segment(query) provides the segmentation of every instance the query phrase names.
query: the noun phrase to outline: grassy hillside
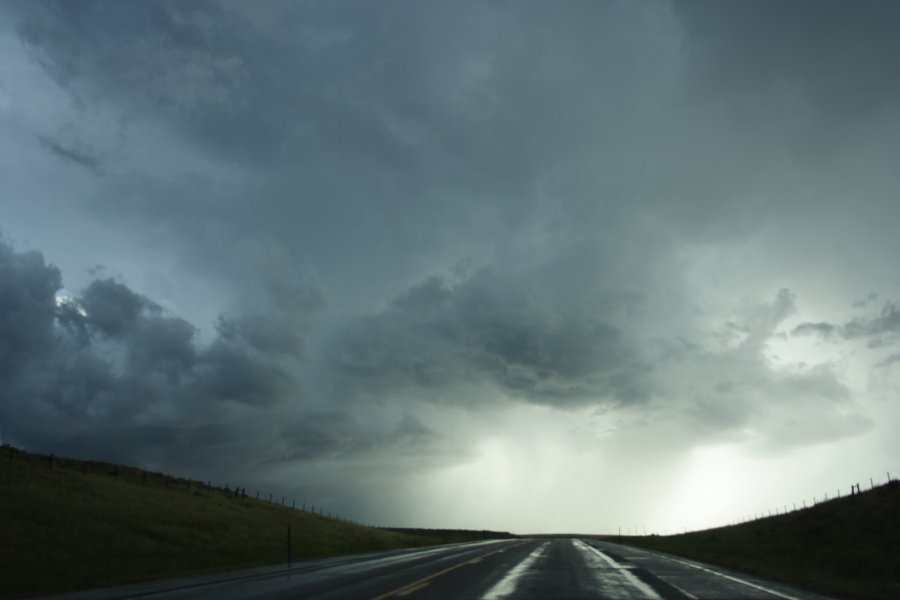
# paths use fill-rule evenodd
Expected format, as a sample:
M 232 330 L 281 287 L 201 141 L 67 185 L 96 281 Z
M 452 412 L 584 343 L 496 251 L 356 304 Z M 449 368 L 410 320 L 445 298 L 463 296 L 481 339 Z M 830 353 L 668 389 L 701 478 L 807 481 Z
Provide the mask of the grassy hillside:
M 4 446 L 0 454 L 0 598 L 87 588 L 232 568 L 279 563 L 287 561 L 287 526 L 291 524 L 293 558 L 299 558 L 423 545 L 442 542 L 441 536 L 416 535 L 367 527 L 296 510 L 196 482 L 107 463 L 71 460 L 27 453 Z
M 900 482 L 893 481 L 863 493 L 823 502 L 811 508 L 735 526 L 671 536 L 623 537 L 621 542 L 693 558 L 846 598 L 869 600 L 900 599 Z

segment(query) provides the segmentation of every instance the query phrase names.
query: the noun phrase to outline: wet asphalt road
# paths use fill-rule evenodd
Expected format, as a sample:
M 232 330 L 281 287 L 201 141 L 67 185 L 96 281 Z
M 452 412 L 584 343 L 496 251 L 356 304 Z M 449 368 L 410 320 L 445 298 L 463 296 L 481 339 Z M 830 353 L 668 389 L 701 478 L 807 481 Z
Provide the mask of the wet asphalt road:
M 413 550 L 404 550 L 299 562 L 288 569 L 286 565 L 92 591 L 52 597 L 61 600 L 147 598 L 163 600 L 214 599 L 228 600 L 248 598 L 264 600 L 301 599 L 337 600 L 436 599 L 476 599 L 493 600 L 505 598 L 537 599 L 682 600 L 826 600 L 825 597 L 694 562 L 605 542 L 567 538 L 488 541 Z

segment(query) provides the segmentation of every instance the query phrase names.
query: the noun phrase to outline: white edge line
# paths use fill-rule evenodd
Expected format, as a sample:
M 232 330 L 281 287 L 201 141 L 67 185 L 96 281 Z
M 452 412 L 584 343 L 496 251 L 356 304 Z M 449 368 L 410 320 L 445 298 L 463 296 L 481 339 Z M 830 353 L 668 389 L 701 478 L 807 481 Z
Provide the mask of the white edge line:
M 693 568 L 707 572 L 718 576 L 765 592 L 777 596 L 786 600 L 801 600 L 800 598 L 779 592 L 766 587 L 743 580 L 739 578 L 724 574 L 708 568 L 668 556 L 670 560 Z

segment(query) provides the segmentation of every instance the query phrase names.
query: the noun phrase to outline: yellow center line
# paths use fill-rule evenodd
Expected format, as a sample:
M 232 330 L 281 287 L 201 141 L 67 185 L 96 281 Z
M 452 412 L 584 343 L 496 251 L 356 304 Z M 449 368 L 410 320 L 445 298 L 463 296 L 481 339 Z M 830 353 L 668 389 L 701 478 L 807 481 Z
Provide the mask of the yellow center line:
M 503 552 L 508 549 L 516 547 L 527 543 L 527 540 L 520 543 L 500 548 L 461 562 L 393 590 L 372 598 L 371 600 L 382 600 L 396 596 L 403 596 L 414 592 L 428 585 L 434 579 L 468 564 L 473 564 L 479 562 L 489 556 Z

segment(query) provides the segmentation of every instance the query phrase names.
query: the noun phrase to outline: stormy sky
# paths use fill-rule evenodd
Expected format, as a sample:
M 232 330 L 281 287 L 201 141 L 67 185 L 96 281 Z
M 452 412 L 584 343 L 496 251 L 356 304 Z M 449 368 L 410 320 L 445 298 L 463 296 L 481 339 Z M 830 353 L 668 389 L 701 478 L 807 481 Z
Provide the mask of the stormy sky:
M 109 460 L 286 495 L 371 524 L 541 531 L 614 531 L 618 526 L 663 532 L 720 524 L 900 470 L 900 234 L 900 4 L 895 2 L 658 0 L 636 1 L 179 1 L 4 0 L 0 7 L 0 441 L 36 451 Z

